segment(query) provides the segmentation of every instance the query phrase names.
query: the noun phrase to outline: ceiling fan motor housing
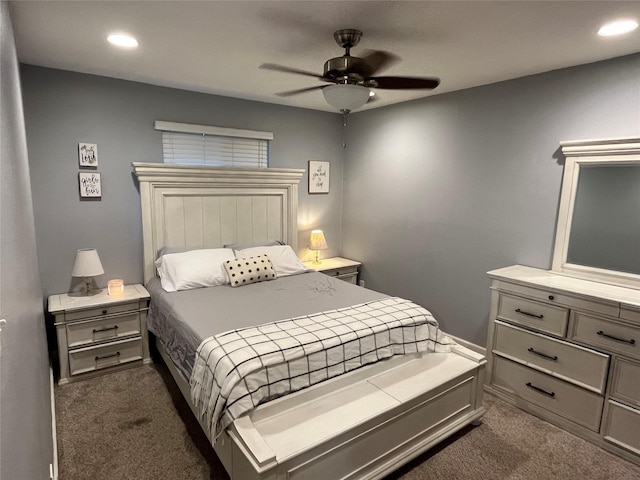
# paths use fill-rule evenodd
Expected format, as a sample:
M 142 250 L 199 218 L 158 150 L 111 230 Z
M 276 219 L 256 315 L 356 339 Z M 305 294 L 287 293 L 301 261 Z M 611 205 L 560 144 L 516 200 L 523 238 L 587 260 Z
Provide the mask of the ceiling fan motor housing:
M 360 72 L 366 71 L 367 66 L 361 58 L 349 56 L 343 56 L 330 59 L 324 63 L 324 76 L 330 78 L 337 80 L 345 79 L 345 83 L 355 83 L 362 82 L 364 79 Z

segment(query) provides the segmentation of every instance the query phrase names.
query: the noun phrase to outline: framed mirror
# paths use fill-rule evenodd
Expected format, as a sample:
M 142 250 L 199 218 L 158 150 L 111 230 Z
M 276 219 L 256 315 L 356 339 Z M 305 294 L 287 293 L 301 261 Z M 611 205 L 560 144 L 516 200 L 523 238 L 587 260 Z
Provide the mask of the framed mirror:
M 556 233 L 552 270 L 562 274 L 640 289 L 640 137 L 561 142 L 562 151 L 566 158 Z

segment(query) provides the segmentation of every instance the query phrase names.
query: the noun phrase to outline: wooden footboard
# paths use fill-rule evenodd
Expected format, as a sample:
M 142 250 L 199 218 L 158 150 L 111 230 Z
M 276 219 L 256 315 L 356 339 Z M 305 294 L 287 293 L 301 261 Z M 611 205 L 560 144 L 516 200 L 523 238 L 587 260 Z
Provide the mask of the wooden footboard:
M 381 478 L 483 415 L 482 390 L 485 360 L 483 356 L 460 346 L 455 346 L 452 353 L 433 353 L 394 358 L 333 379 L 316 386 L 265 404 L 235 421 L 217 441 L 214 448 L 233 480 L 377 479 Z M 189 386 L 167 358 L 163 348 L 158 347 L 185 396 L 189 401 Z

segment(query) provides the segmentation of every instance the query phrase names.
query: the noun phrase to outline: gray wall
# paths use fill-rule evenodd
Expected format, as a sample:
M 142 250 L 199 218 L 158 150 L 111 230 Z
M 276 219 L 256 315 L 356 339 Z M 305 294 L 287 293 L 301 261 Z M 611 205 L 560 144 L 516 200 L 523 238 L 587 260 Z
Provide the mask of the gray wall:
M 637 135 L 640 131 L 640 54 L 594 64 L 577 67 L 442 95 L 353 115 L 350 121 L 350 137 L 344 169 L 343 255 L 363 261 L 363 277 L 370 288 L 415 300 L 431 309 L 447 332 L 480 345 L 485 345 L 489 306 L 489 282 L 486 271 L 516 263 L 550 269 L 563 166 L 558 150 L 561 140 Z
M 152 129 L 154 119 L 274 131 L 271 166 L 305 168 L 308 160 L 331 160 L 331 194 L 308 196 L 305 183 L 300 187 L 300 247 L 306 246 L 310 228 L 324 228 L 331 249 L 325 255 L 340 254 L 363 261 L 363 278 L 370 288 L 409 298 L 428 306 L 450 333 L 483 346 L 485 342 L 489 305 L 487 270 L 516 263 L 546 268 L 550 266 L 563 163 L 558 152 L 560 140 L 639 134 L 640 126 L 640 54 L 604 62 L 562 70 L 353 114 L 349 123 L 347 150 L 341 149 L 342 123 L 339 115 L 260 103 L 23 65 L 22 75 L 42 284 L 46 294 L 68 290 L 75 249 L 83 247 L 97 247 L 106 271 L 100 282 L 118 276 L 129 282 L 141 282 L 142 244 L 138 193 L 130 173 L 132 161 L 161 161 L 160 134 Z M 79 201 L 77 190 L 77 142 L 97 143 L 104 195 L 100 202 Z
M 29 480 L 49 478 L 49 466 L 53 459 L 49 369 L 41 289 L 38 274 L 37 256 L 26 141 L 17 60 L 11 21 L 7 5 L 4 1 L 0 3 L 0 70 L 1 86 L 0 105 L 2 114 L 0 118 L 0 318 L 7 320 L 2 327 L 0 361 L 0 478 L 9 480 Z
M 335 114 L 242 100 L 32 66 L 22 65 L 22 73 L 29 158 L 32 174 L 33 197 L 43 290 L 46 295 L 67 291 L 71 286 L 70 273 L 77 248 L 96 247 L 106 273 L 98 279 L 98 286 L 105 286 L 108 278 L 123 278 L 127 283 L 142 282 L 142 240 L 139 195 L 131 171 L 131 162 L 162 162 L 161 134 L 153 129 L 154 121 L 161 120 L 267 131 L 275 133 L 270 149 L 271 167 L 306 168 L 309 160 L 331 160 L 331 192 L 327 195 L 307 195 L 306 174 L 300 185 L 299 218 L 300 230 L 299 253 L 304 259 L 310 252 L 306 249 L 310 229 L 324 229 L 330 248 L 325 255 L 335 255 L 340 253 L 342 172 L 341 119 Z M 78 168 L 77 147 L 79 142 L 97 143 L 103 193 L 101 201 L 79 200 L 77 181 Z

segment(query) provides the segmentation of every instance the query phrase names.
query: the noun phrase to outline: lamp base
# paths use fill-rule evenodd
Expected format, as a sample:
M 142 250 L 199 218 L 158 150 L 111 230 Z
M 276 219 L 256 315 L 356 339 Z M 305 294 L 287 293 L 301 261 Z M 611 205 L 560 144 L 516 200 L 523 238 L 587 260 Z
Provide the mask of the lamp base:
M 101 292 L 102 290 L 103 289 L 95 288 L 93 286 L 93 279 L 89 278 L 91 279 L 84 279 L 85 284 L 85 288 L 83 292 L 82 291 L 82 296 L 92 296 L 97 294 Z
M 317 249 L 315 252 L 315 257 L 312 263 L 316 265 L 318 265 L 322 263 L 319 257 L 319 252 Z

